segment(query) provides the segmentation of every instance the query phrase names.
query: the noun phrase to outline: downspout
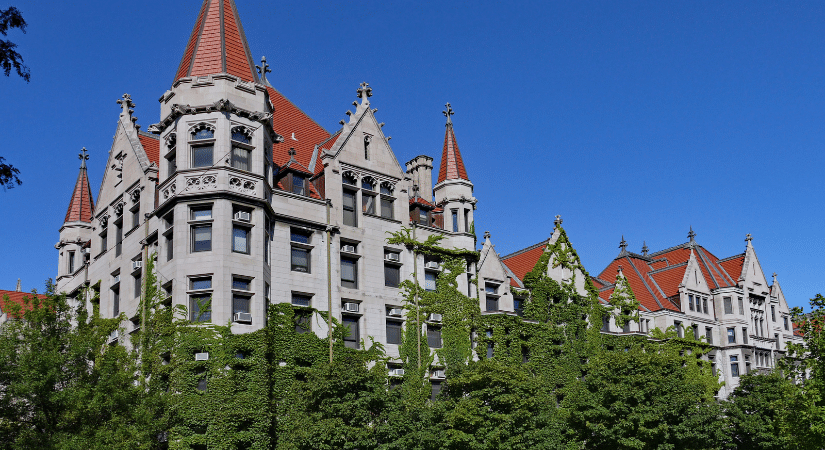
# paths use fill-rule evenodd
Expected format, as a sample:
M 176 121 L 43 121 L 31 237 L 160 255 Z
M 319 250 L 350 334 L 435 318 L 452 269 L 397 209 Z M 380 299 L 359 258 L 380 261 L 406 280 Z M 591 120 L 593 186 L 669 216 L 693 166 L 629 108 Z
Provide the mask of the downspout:
M 143 281 L 141 284 L 140 304 L 141 308 L 141 347 L 141 352 L 145 351 L 145 344 L 147 336 L 146 329 L 147 312 L 146 301 L 146 297 L 147 283 L 149 279 L 148 266 L 148 254 L 149 218 L 149 214 L 144 214 L 144 233 L 142 261 Z M 144 380 L 144 359 L 141 353 L 141 380 Z
M 333 360 L 332 320 L 332 292 L 331 269 L 331 219 L 331 214 L 330 210 L 331 206 L 331 199 L 326 199 L 326 219 L 327 224 L 326 229 L 327 253 L 327 267 L 328 301 L 328 317 L 327 321 L 328 327 L 329 353 L 329 358 L 331 364 Z
M 415 283 L 414 298 L 416 313 L 417 341 L 417 366 L 420 371 L 421 365 L 421 332 L 422 332 L 420 320 L 420 312 L 418 295 L 419 283 L 417 272 L 417 256 L 418 254 L 414 243 L 413 249 L 414 265 L 414 279 Z M 413 237 L 413 241 L 416 242 L 416 231 L 417 227 L 415 222 L 412 223 Z

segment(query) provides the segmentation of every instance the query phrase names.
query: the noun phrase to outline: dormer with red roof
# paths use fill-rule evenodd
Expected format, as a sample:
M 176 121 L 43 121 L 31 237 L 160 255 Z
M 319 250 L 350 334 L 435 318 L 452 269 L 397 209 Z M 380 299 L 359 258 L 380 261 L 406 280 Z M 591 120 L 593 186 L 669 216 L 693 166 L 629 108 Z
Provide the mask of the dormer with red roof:
M 77 180 L 73 189 L 63 226 L 59 229 L 60 239 L 56 246 L 59 252 L 59 263 L 57 279 L 58 283 L 62 280 L 72 276 L 85 266 L 86 262 L 84 246 L 91 238 L 94 204 L 87 172 L 86 162 L 89 157 L 84 147 L 79 155 L 81 163 Z
M 444 209 L 444 226 L 446 230 L 456 233 L 472 233 L 474 229 L 474 212 L 477 201 L 473 194 L 473 185 L 467 174 L 458 146 L 451 117 L 455 114 L 451 106 L 448 102 L 443 113 L 446 117 L 446 128 L 438 179 L 433 191 L 435 199 L 435 204 Z

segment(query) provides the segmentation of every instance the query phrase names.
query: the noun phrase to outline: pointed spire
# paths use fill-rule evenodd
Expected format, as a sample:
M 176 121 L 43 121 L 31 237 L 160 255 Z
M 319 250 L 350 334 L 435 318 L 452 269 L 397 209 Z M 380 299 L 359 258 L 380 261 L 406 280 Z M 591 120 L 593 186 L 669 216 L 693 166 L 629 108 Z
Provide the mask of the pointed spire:
M 750 233 L 746 234 L 746 236 L 745 241 L 749 243 L 752 241 L 752 235 Z
M 245 81 L 259 81 L 244 32 L 238 15 L 234 0 L 204 0 L 199 14 L 174 80 L 186 77 L 204 76 L 213 74 L 226 73 L 236 76 Z
M 266 86 L 272 87 L 266 76 L 267 73 L 271 73 L 272 71 L 269 65 L 267 64 L 265 55 L 261 59 L 261 66 L 256 65 L 255 67 L 260 75 L 260 83 Z M 294 139 L 294 132 L 293 137 Z
M 361 100 L 363 105 L 370 105 L 368 98 L 372 96 L 372 89 L 367 82 L 362 82 L 357 90 L 357 95 Z
M 693 230 L 691 225 L 688 235 L 689 240 L 692 242 L 696 241 L 695 240 L 696 234 Z
M 94 207 L 92 195 L 87 173 L 86 162 L 89 158 L 86 150 L 84 147 L 79 155 L 81 162 L 79 174 L 76 182 L 67 212 L 64 223 L 73 222 L 86 222 L 91 223 Z
M 446 180 L 457 179 L 463 179 L 469 181 L 457 143 L 454 133 L 451 117 L 454 113 L 451 107 L 450 103 L 446 103 L 446 110 L 442 112 L 447 118 L 445 138 L 437 184 Z
M 16 292 L 22 292 L 22 289 L 21 280 L 22 279 L 18 278 L 16 288 Z
M 649 252 L 649 249 L 647 245 L 646 246 L 646 241 L 643 241 L 643 246 L 641 250 L 643 256 L 647 256 Z
M 622 238 L 619 247 L 621 250 L 619 256 L 623 256 L 623 255 L 627 254 L 626 247 L 627 249 L 628 245 L 623 236 L 622 234 Z
M 554 225 L 557 227 L 561 226 L 563 222 L 563 220 L 560 215 L 557 215 L 555 216 Z

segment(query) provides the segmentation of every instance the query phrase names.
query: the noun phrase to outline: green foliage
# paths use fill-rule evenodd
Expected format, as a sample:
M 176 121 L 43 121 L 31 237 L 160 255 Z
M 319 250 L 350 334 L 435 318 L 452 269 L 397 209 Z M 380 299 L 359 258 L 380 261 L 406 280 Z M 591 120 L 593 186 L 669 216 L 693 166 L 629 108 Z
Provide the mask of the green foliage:
M 617 326 L 622 327 L 630 321 L 634 320 L 638 320 L 638 312 L 640 304 L 632 290 L 626 278 L 623 274 L 619 273 L 616 278 L 615 286 L 608 303 L 612 306 L 616 319 L 615 319 Z
M 15 50 L 18 45 L 10 41 L 0 39 L 0 68 L 8 78 L 12 69 L 15 69 L 16 73 L 28 83 L 30 80 L 30 72 L 27 66 L 24 65 L 22 56 Z M 4 10 L 0 10 L 0 34 L 7 36 L 9 29 L 17 28 L 25 34 L 27 24 L 18 9 L 12 6 Z
M 773 450 L 794 448 L 794 439 L 788 434 L 783 432 L 782 425 L 785 408 L 791 404 L 795 392 L 798 388 L 777 372 L 765 375 L 742 375 L 739 380 L 739 385 L 724 404 L 725 411 L 730 424 L 732 444 L 737 448 Z

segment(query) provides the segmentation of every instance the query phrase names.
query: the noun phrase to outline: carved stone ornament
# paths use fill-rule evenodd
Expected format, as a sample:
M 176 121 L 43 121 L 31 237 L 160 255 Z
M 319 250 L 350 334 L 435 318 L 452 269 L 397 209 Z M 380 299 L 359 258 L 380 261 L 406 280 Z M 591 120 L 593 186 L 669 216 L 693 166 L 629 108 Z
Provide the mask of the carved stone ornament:
M 231 128 L 231 134 L 239 133 L 243 135 L 248 139 L 251 140 L 252 138 L 253 132 L 248 127 L 240 125 Z
M 350 178 L 356 181 L 356 184 L 359 179 L 360 178 L 358 174 L 350 170 L 347 170 L 343 172 L 342 177 L 346 178 Z
M 122 216 L 125 204 L 122 200 L 114 206 L 114 210 L 115 214 L 117 217 Z
M 395 190 L 395 186 L 394 184 L 387 181 L 385 181 L 381 183 L 381 186 L 386 188 L 389 189 L 390 192 L 394 192 Z
M 132 203 L 135 204 L 139 202 L 140 200 L 140 196 L 141 188 L 137 187 L 129 196 Z
M 229 181 L 229 185 L 230 189 L 235 190 L 241 193 L 248 194 L 253 194 L 255 191 L 256 185 L 255 181 L 242 178 L 238 177 L 231 177 Z
M 176 146 L 176 133 L 173 132 L 169 134 L 165 140 L 166 146 L 171 149 L 172 148 Z
M 191 127 L 190 126 L 189 133 L 192 135 L 196 134 L 197 132 L 205 129 L 208 130 L 212 131 L 213 133 L 217 130 L 216 129 L 215 125 L 209 123 L 203 122 L 201 122 Z
M 99 225 L 101 229 L 106 229 L 108 225 L 109 216 L 107 215 L 103 215 L 98 219 L 99 221 Z
M 186 177 L 186 186 L 184 191 L 205 190 L 215 188 L 217 184 L 216 176 L 211 174 L 210 174 L 200 176 L 190 177 Z
M 194 113 L 194 109 L 189 105 L 185 105 L 173 104 L 171 107 L 171 112 L 174 114 L 182 115 Z
M 234 108 L 233 104 L 227 99 L 220 99 L 212 104 L 207 110 L 210 111 L 232 111 Z
M 171 197 L 175 195 L 176 191 L 176 182 L 172 182 L 168 187 L 164 188 L 162 193 L 164 201 Z

